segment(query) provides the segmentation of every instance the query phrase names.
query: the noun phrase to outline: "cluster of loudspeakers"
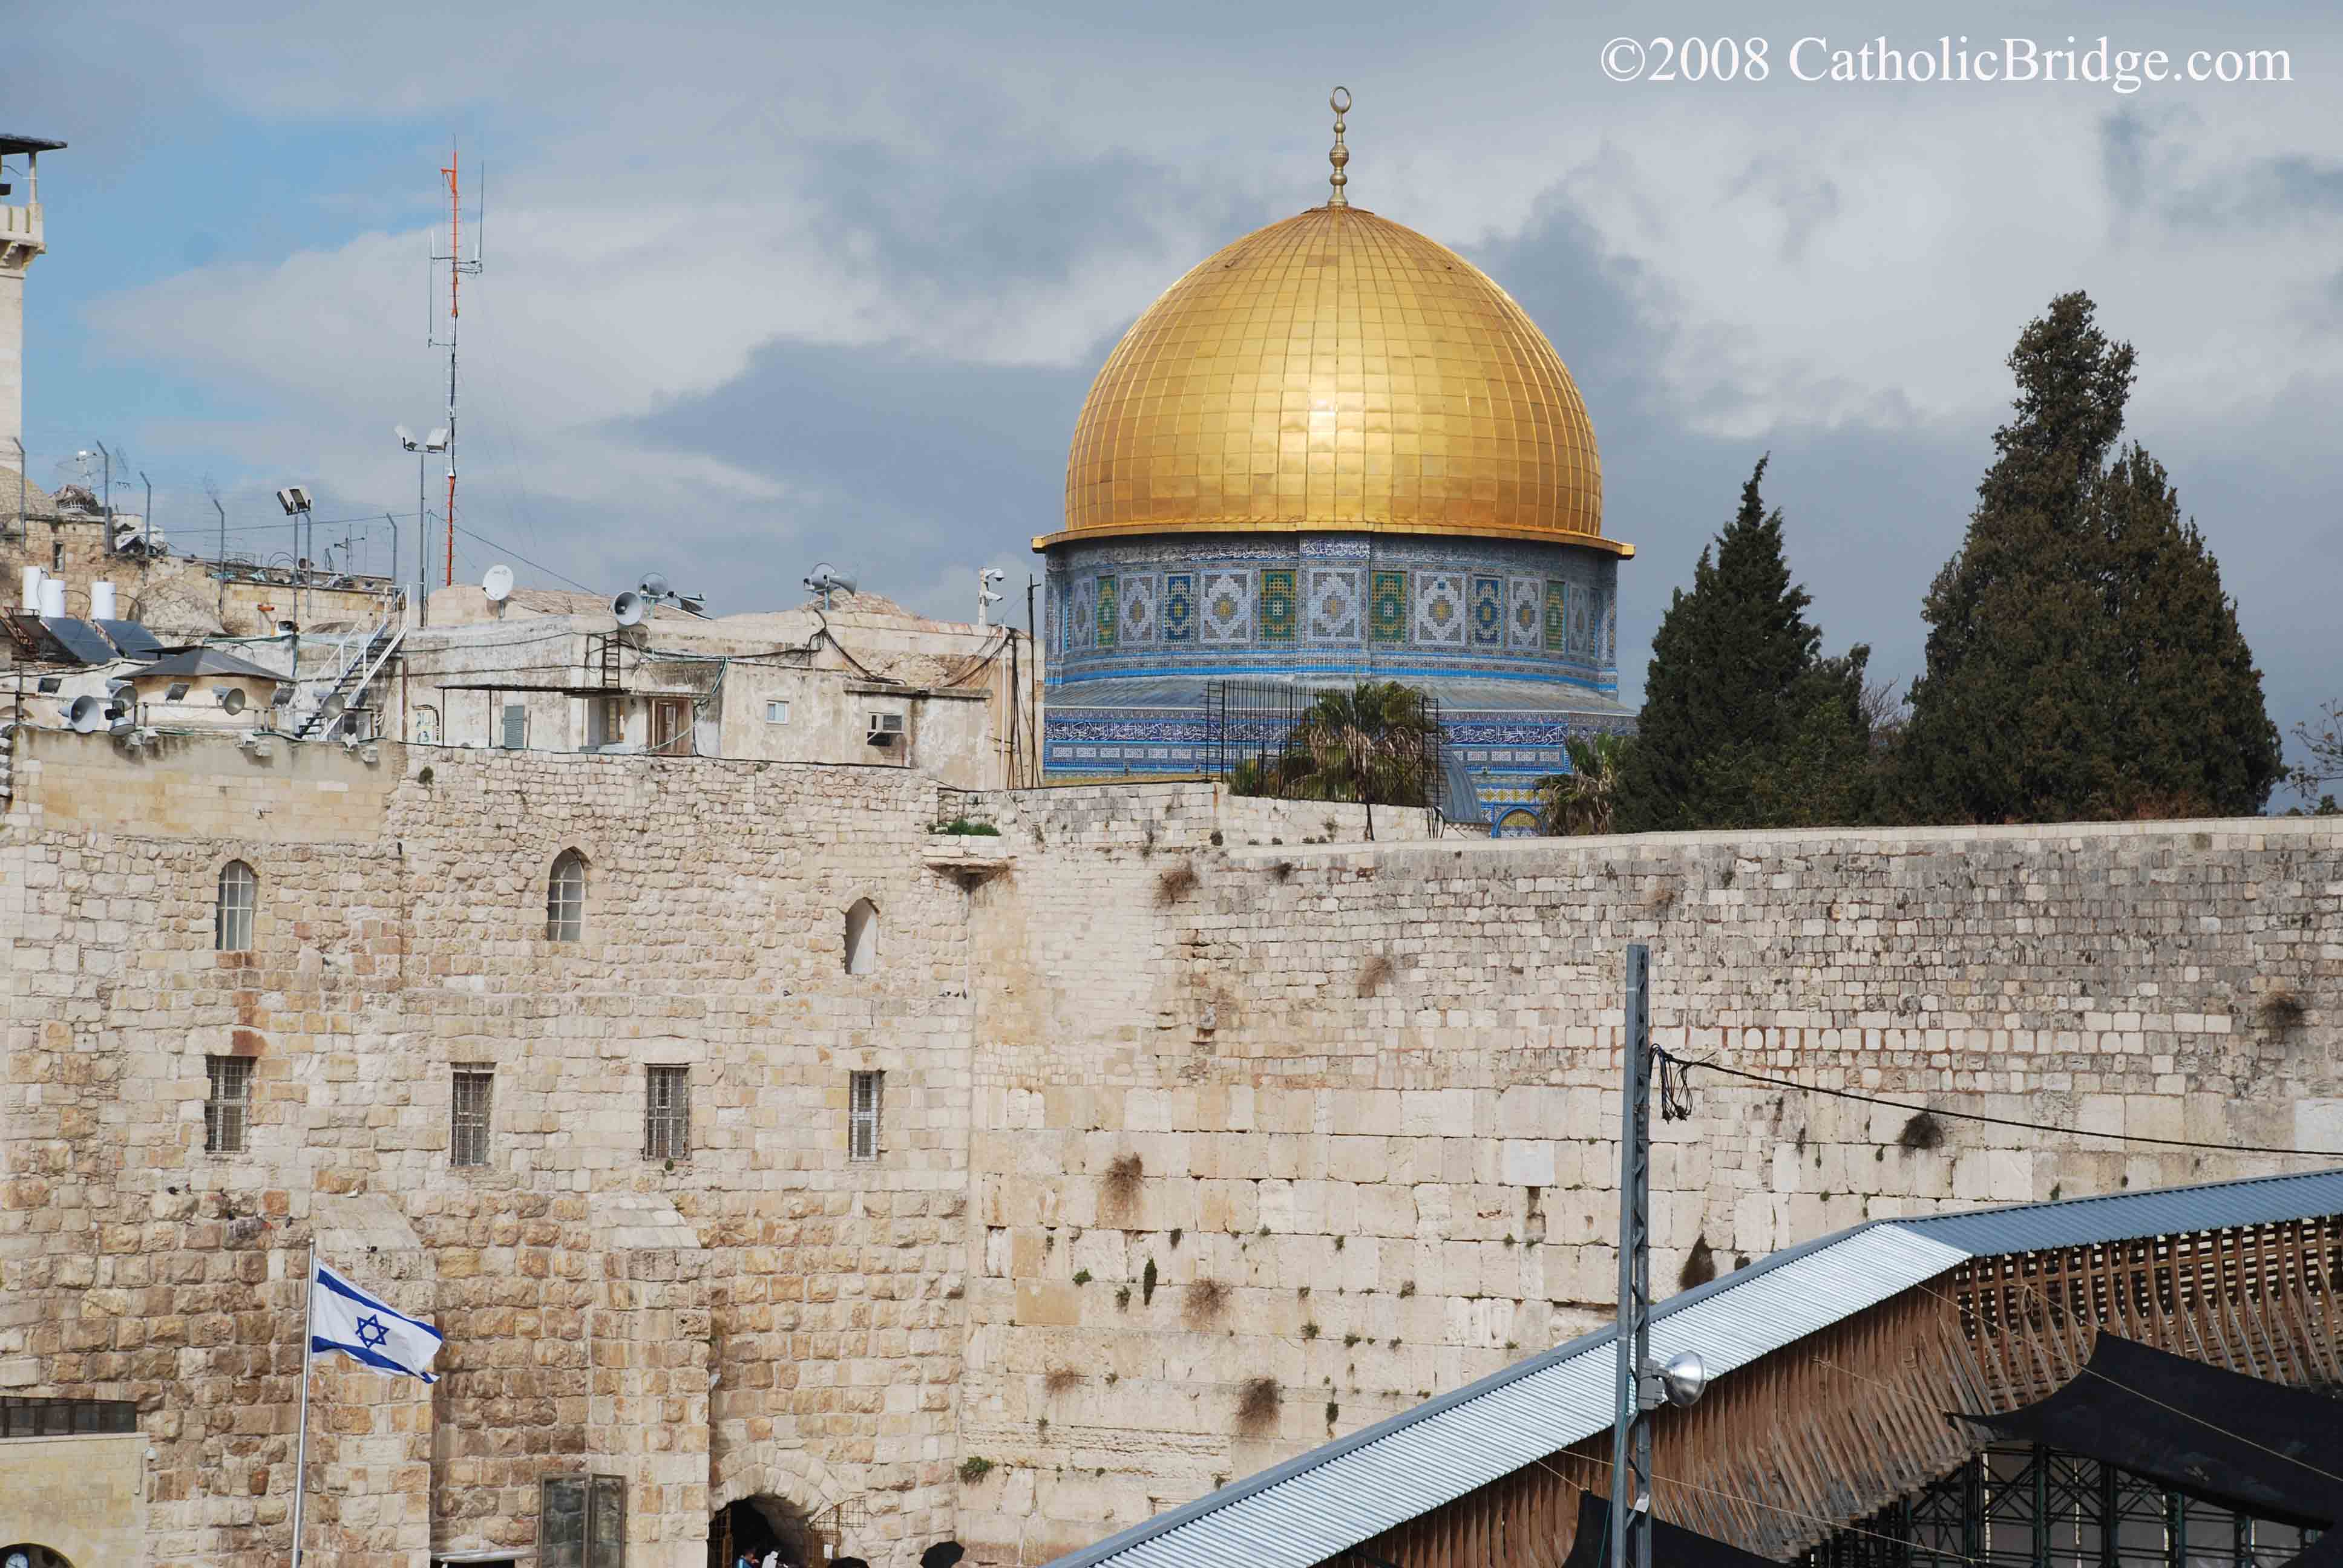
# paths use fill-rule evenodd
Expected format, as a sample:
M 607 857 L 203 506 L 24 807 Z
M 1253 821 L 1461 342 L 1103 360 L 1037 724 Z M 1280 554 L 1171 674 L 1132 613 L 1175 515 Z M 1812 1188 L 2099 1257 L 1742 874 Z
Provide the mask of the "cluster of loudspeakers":
M 71 729 L 78 733 L 92 733 L 126 717 L 126 710 L 119 706 L 116 698 L 85 695 L 74 699 L 65 710 L 64 716 Z
M 619 628 L 628 628 L 640 624 L 661 601 L 672 600 L 679 608 L 693 616 L 706 618 L 704 596 L 691 596 L 676 593 L 663 576 L 656 573 L 645 578 L 639 589 L 621 592 L 611 601 L 611 609 Z

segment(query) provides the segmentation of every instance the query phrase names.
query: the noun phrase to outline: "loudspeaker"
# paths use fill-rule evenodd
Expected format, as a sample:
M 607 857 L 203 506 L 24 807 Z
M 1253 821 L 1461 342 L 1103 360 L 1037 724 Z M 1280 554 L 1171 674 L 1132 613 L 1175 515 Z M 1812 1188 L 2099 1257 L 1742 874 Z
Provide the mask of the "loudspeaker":
M 633 591 L 627 591 L 617 596 L 612 602 L 612 610 L 619 627 L 630 627 L 639 624 L 648 613 L 649 606 L 643 595 Z
M 65 717 L 72 729 L 78 733 L 93 733 L 106 723 L 108 711 L 108 699 L 93 695 L 86 695 L 75 698 L 65 711 Z

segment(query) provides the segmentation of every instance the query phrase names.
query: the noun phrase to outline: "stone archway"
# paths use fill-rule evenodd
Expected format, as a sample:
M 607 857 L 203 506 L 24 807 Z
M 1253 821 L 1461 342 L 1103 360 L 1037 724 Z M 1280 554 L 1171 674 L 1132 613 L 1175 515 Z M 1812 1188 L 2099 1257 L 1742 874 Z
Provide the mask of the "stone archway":
M 828 1512 L 848 1497 L 847 1490 L 818 1458 L 800 1448 L 764 1443 L 745 1445 L 724 1454 L 715 1464 L 710 1497 L 718 1506 L 759 1495 L 789 1499 L 809 1515 Z
M 769 1494 L 757 1494 L 721 1505 L 710 1514 L 708 1563 L 710 1568 L 737 1568 L 743 1557 L 756 1568 L 760 1568 L 769 1555 L 778 1568 L 823 1568 L 827 1559 L 823 1539 L 813 1519 L 799 1505 Z
M 34 1543 L 18 1543 L 0 1548 L 0 1568 L 75 1568 L 64 1553 Z
M 847 1496 L 846 1490 L 818 1458 L 801 1449 L 762 1444 L 727 1454 L 718 1462 L 712 1486 L 709 1544 L 711 1568 L 733 1568 L 741 1543 L 757 1543 L 760 1568 L 763 1550 L 779 1550 L 783 1568 L 817 1568 L 824 1563 L 822 1523 Z

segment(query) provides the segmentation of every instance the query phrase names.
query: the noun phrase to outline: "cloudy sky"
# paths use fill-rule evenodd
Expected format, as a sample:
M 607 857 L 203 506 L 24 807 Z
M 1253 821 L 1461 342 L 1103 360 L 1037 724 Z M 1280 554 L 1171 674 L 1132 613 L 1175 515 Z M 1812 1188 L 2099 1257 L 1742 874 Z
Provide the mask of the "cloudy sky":
M 1760 453 L 1830 646 L 1867 640 L 1882 675 L 1918 669 L 1926 583 L 1956 546 L 2009 395 L 2004 356 L 2053 294 L 2082 286 L 2141 356 L 2130 430 L 2165 461 L 2221 562 L 2285 726 L 2343 690 L 2333 650 L 2343 568 L 2343 13 L 2262 7 L 2208 22 L 2182 10 L 1858 7 L 1381 5 L 776 6 L 207 5 L 203 22 L 97 0 L 14 15 L 0 71 L 7 129 L 69 140 L 43 170 L 50 244 L 29 290 L 26 441 L 43 483 L 72 477 L 71 453 L 103 439 L 151 477 L 166 531 L 214 538 L 213 488 L 243 549 L 286 548 L 270 489 L 306 481 L 324 519 L 400 514 L 412 573 L 416 475 L 390 427 L 438 423 L 445 361 L 427 346 L 427 259 L 450 139 L 487 175 L 486 274 L 466 286 L 461 578 L 507 559 L 526 581 L 616 589 L 657 568 L 729 610 L 782 603 L 820 558 L 919 608 L 966 617 L 978 566 L 1036 570 L 1025 541 L 1056 526 L 1066 440 L 1091 377 L 1121 330 L 1183 269 L 1228 239 L 1322 199 L 1331 85 L 1351 87 L 1352 198 L 1463 249 L 1517 297 L 1552 337 L 1587 396 L 1605 457 L 1608 532 L 1640 547 L 1624 579 L 1622 688 L 1639 693 L 1651 628 Z M 1882 35 L 1904 51 L 2108 37 L 2111 50 L 2286 50 L 2292 83 L 1804 83 L 1790 71 L 1800 38 L 1850 49 Z M 1612 81 L 1604 44 L 1656 37 L 1766 41 L 1765 82 Z

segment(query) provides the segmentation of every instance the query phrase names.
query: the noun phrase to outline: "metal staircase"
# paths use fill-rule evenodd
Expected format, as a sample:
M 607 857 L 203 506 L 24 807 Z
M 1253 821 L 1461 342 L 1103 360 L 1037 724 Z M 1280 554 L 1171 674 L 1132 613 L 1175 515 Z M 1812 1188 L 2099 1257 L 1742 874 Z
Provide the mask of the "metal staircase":
M 385 616 L 362 639 L 344 639 L 346 656 L 338 661 L 332 676 L 303 686 L 290 738 L 297 741 L 313 738 L 342 712 L 354 704 L 402 644 L 406 628 L 404 595 L 397 598 Z

